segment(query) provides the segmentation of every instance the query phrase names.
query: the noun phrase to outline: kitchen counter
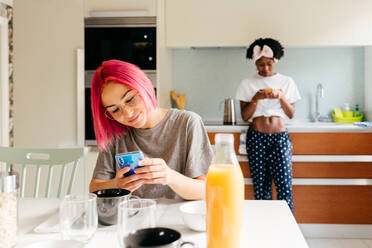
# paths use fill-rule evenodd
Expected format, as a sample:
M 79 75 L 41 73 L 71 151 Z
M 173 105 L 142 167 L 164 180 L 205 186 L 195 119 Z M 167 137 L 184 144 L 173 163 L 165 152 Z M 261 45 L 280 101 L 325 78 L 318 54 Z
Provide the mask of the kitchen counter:
M 341 132 L 357 132 L 355 133 L 364 132 L 368 133 L 372 132 L 372 128 L 361 127 L 351 124 L 328 122 L 309 122 L 303 121 L 291 120 L 286 123 L 287 130 L 291 133 L 305 133 L 307 132 L 312 133 L 317 132 L 315 133 L 322 132 L 329 133 L 336 132 L 334 133 Z M 221 122 L 215 121 L 211 121 L 205 120 L 204 124 L 208 132 L 240 132 L 248 128 L 248 122 L 239 122 L 235 125 L 223 125 L 222 120 Z

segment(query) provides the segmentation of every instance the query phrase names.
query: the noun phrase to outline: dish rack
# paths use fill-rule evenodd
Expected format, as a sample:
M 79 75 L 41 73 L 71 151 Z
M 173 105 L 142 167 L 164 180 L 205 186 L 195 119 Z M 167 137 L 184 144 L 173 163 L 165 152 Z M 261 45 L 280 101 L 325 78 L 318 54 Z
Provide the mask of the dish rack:
M 358 116 L 354 116 L 354 112 L 353 111 L 349 111 L 347 112 L 342 112 L 342 117 L 338 116 L 335 115 L 335 112 L 332 112 L 332 115 L 334 122 L 339 123 L 346 123 L 361 122 L 363 118 L 363 114 L 361 112 Z

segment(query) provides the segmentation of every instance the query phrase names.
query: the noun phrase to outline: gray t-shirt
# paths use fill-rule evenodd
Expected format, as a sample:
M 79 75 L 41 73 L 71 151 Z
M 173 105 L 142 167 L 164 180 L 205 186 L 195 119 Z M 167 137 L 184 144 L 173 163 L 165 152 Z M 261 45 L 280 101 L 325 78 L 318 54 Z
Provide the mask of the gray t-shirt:
M 155 127 L 148 129 L 141 129 L 131 128 L 126 134 L 114 140 L 112 145 L 107 146 L 107 151 L 100 151 L 92 178 L 109 180 L 115 177 L 118 167 L 115 161 L 115 154 L 136 151 L 143 151 L 145 157 L 154 158 L 162 158 L 167 164 L 171 168 L 190 178 L 195 178 L 206 174 L 213 155 L 207 134 L 200 116 L 195 113 L 188 111 L 174 109 L 170 109 L 164 118 Z M 162 198 L 181 199 L 169 186 L 158 184 L 152 185 L 144 184 L 132 194 L 148 198 Z

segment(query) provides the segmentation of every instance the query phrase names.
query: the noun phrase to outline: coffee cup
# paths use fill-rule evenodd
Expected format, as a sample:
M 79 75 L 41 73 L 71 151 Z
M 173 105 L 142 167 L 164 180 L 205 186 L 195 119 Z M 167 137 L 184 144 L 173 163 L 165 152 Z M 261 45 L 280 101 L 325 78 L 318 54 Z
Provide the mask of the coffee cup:
M 98 220 L 99 224 L 107 226 L 117 224 L 118 206 L 120 202 L 130 199 L 135 198 L 139 198 L 136 196 L 132 196 L 130 191 L 125 189 L 103 189 L 105 190 L 100 190 L 93 192 L 97 197 L 97 202 Z
M 181 241 L 181 233 L 173 229 L 161 227 L 154 227 L 150 228 L 140 229 L 133 233 L 131 233 L 124 238 L 125 248 L 179 248 L 185 245 L 190 245 L 193 247 L 197 247 L 193 242 Z

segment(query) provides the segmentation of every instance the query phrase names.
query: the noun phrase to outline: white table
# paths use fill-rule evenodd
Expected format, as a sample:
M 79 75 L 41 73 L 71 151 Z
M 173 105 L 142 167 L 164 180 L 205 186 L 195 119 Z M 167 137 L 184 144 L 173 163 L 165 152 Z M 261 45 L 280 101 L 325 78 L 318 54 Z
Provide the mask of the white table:
M 304 238 L 296 222 L 285 201 L 261 201 L 245 200 L 244 213 L 243 247 L 252 247 L 267 248 L 271 247 L 302 248 L 308 247 Z M 18 243 L 17 248 L 24 247 L 29 244 L 44 240 L 60 239 L 60 235 L 56 233 L 43 234 L 32 232 L 35 227 L 52 216 L 58 211 L 60 199 L 24 198 L 19 200 L 19 234 L 17 240 Z M 163 199 L 158 200 L 157 215 L 157 226 L 169 227 L 181 231 L 183 240 L 192 241 L 198 244 L 200 248 L 206 247 L 206 232 L 196 232 L 189 229 L 184 225 L 181 215 L 178 209 L 182 202 Z M 116 226 L 99 227 L 94 237 L 85 248 L 98 248 L 107 247 L 114 248 L 119 247 L 116 235 Z

